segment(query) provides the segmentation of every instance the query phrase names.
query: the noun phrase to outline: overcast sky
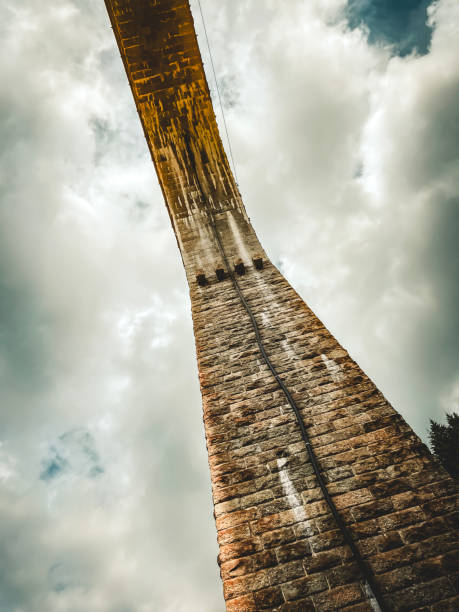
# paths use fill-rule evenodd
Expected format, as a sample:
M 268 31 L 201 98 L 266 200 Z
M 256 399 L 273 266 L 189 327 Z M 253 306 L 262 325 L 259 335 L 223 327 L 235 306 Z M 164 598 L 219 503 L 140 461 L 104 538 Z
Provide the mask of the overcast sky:
M 0 183 L 0 487 L 0 612 L 221 612 L 224 608 L 216 560 L 217 551 L 187 289 L 180 258 L 102 0 L 1 0 Z M 223 94 L 242 195 L 257 232 L 273 261 L 421 437 L 425 439 L 429 416 L 442 420 L 445 410 L 457 409 L 459 398 L 459 194 L 459 3 L 455 0 L 423 1 L 321 0 L 202 0 Z M 201 44 L 204 40 L 196 0 L 192 0 Z

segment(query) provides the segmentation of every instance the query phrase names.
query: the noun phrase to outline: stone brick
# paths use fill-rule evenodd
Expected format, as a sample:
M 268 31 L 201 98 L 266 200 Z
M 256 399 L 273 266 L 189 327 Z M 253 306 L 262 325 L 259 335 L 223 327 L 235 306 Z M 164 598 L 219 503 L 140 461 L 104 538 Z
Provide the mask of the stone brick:
M 379 517 L 379 521 L 378 521 L 383 531 L 390 531 L 395 529 L 399 529 L 406 526 L 422 522 L 424 521 L 425 515 L 421 509 L 421 508 L 416 507 Z
M 305 521 L 297 523 L 293 526 L 295 533 L 298 539 L 302 539 L 306 537 L 310 537 L 319 533 L 319 529 L 317 525 L 316 521 L 308 520 L 310 521 Z
M 360 587 L 358 583 L 354 583 L 348 585 L 336 588 L 319 594 L 314 596 L 313 599 L 316 608 L 322 612 L 327 612 L 333 610 L 339 610 L 350 604 L 361 601 L 364 598 Z
M 254 597 L 256 605 L 256 610 L 271 610 L 280 605 L 284 603 L 284 599 L 281 590 L 278 586 L 277 588 L 269 588 L 258 591 L 254 593 Z
M 311 554 L 311 549 L 309 543 L 305 540 L 301 540 L 294 543 L 284 546 L 275 549 L 277 557 L 280 563 L 285 563 L 292 560 L 299 559 L 303 558 Z
M 268 532 L 262 535 L 262 541 L 265 548 L 270 548 L 289 543 L 295 541 L 297 537 L 292 527 L 287 527 L 285 528 Z
M 440 535 L 431 537 L 418 543 L 421 553 L 424 558 L 429 558 L 455 550 L 457 550 L 457 539 L 458 541 L 457 533 L 446 533 Z
M 370 501 L 373 499 L 372 495 L 368 489 L 360 489 L 339 496 L 334 499 L 335 504 L 338 509 L 359 505 Z
M 254 571 L 258 571 L 260 569 L 267 568 L 271 568 L 277 565 L 277 559 L 275 554 L 273 550 L 265 550 L 253 556 L 252 557 L 254 565 Z
M 442 601 L 431 606 L 430 610 L 433 612 L 457 612 L 459 609 L 459 594 L 450 599 L 446 600 L 442 598 Z
M 452 512 L 457 511 L 458 506 L 458 502 L 457 495 L 442 498 L 438 497 L 438 498 L 432 501 L 422 505 L 422 509 L 427 516 L 433 517 Z
M 269 586 L 269 579 L 266 570 L 252 574 L 250 574 L 232 579 L 226 580 L 223 584 L 225 599 L 231 599 L 246 593 L 255 591 Z
M 376 519 L 370 519 L 372 520 L 364 521 L 359 523 L 355 523 L 350 526 L 350 530 L 355 540 L 363 539 L 380 533 L 380 527 Z
M 302 578 L 288 583 L 282 586 L 282 591 L 286 601 L 293 601 L 303 599 L 308 596 L 325 590 L 329 587 L 324 576 L 316 575 Z
M 373 555 L 369 560 L 370 563 L 377 574 L 389 571 L 393 568 L 398 568 L 415 562 L 421 559 L 423 555 L 420 545 L 412 545 L 410 546 L 405 546 L 401 548 L 383 553 Z
M 459 593 L 459 570 L 456 569 L 455 573 L 452 573 L 448 575 L 448 577 L 455 591 Z
M 381 516 L 387 514 L 391 513 L 393 510 L 393 505 L 391 500 L 378 500 L 352 508 L 352 514 L 356 521 L 360 521 Z
M 334 517 L 329 513 L 319 517 L 314 520 L 313 523 L 317 527 L 318 531 L 324 533 L 336 529 L 337 526 Z M 315 533 L 310 534 L 315 536 Z
M 342 559 L 340 553 L 337 551 L 329 551 L 316 554 L 311 556 L 304 561 L 305 568 L 308 574 L 312 574 L 341 564 Z
M 454 551 L 448 552 L 440 557 L 442 566 L 446 571 L 454 573 L 459 571 L 459 551 L 453 550 Z
M 404 541 L 408 543 L 418 542 L 443 533 L 449 529 L 442 518 L 438 518 L 430 521 L 424 521 L 413 526 L 410 526 L 404 529 L 400 532 Z
M 221 575 L 224 580 L 231 578 L 237 577 L 242 575 L 254 573 L 262 569 L 272 568 L 278 564 L 276 554 L 272 551 L 261 551 L 261 552 L 248 556 L 237 559 L 232 559 L 228 561 L 221 563 L 220 568 Z
M 383 590 L 389 593 L 392 593 L 403 588 L 411 586 L 418 583 L 427 582 L 442 576 L 443 572 L 441 564 L 441 558 L 437 558 L 416 563 L 412 565 L 396 569 L 381 576 L 379 582 Z
M 447 600 L 455 596 L 454 590 L 447 578 L 442 578 L 399 591 L 395 594 L 388 596 L 388 600 L 390 604 L 396 612 L 404 612 L 409 610 L 413 610 L 416 606 L 426 605 L 435 603 L 443 599 Z
M 344 607 L 342 611 L 351 612 L 374 612 L 375 608 L 368 602 L 363 602 L 356 604 Z
M 328 571 L 324 574 L 331 588 L 335 587 L 340 586 L 358 581 L 360 578 L 360 570 L 355 562 L 351 562 L 339 566 L 332 569 Z
M 255 555 L 250 556 L 237 559 L 233 559 L 223 562 L 220 561 L 220 571 L 222 579 L 225 580 L 253 573 L 256 571 L 254 567 L 254 559 Z
M 379 483 L 373 485 L 370 489 L 371 492 L 376 499 L 381 497 L 385 498 L 409 491 L 411 487 L 409 480 L 405 478 L 398 478 Z
M 272 514 L 264 517 L 255 522 L 251 523 L 251 527 L 252 533 L 256 535 L 259 534 L 277 529 L 287 525 L 290 525 L 295 522 L 295 516 L 293 511 L 289 509 L 289 510 L 279 513 Z
M 379 551 L 384 552 L 397 548 L 403 545 L 403 542 L 398 532 L 391 532 L 383 535 L 377 538 L 377 547 Z
M 235 527 L 232 527 L 218 532 L 218 541 L 221 546 L 227 544 L 233 543 L 233 542 L 241 540 L 247 539 L 251 536 L 249 525 L 247 524 L 243 524 Z
M 223 530 L 243 524 L 253 520 L 257 517 L 257 512 L 255 508 L 250 508 L 243 511 L 235 512 L 221 516 L 216 518 L 216 524 L 218 530 Z
M 262 548 L 262 544 L 258 537 L 246 540 L 239 541 L 231 544 L 220 546 L 220 551 L 219 558 L 222 563 L 231 559 L 239 558 L 259 552 Z
M 344 543 L 343 535 L 340 530 L 335 529 L 309 538 L 309 542 L 311 546 L 313 552 L 316 553 L 331 549 L 341 545 Z
M 289 602 L 280 607 L 278 611 L 285 612 L 315 612 L 316 608 L 311 598 L 306 598 L 293 602 Z
M 248 595 L 244 595 L 244 596 L 229 600 L 227 600 L 226 605 L 226 612 L 250 612 L 255 611 L 258 609 L 254 598 L 252 594 Z
M 295 560 L 293 561 L 279 564 L 271 568 L 269 572 L 270 581 L 275 584 L 282 584 L 290 581 L 304 576 L 305 572 L 303 564 L 301 560 Z
M 443 516 L 443 520 L 444 520 L 448 528 L 452 530 L 457 531 L 459 530 L 459 510 L 456 510 L 456 511 L 449 514 Z
M 243 509 L 258 505 L 269 500 L 273 499 L 273 493 L 269 489 L 264 491 L 258 491 L 244 497 L 240 498 L 240 507 Z
M 234 511 L 241 509 L 240 499 L 236 498 L 231 500 L 214 504 L 214 512 L 217 518 L 218 517 Z M 248 505 L 244 507 L 248 508 Z

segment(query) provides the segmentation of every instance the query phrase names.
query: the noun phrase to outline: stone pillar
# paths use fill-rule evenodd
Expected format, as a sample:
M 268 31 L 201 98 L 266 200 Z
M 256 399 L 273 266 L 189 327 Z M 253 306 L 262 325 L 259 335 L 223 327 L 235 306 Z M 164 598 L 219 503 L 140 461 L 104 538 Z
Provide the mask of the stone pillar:
M 220 140 L 187 0 L 105 0 L 187 273 L 190 292 L 219 547 L 219 560 L 227 610 L 348 610 L 353 612 L 378 609 L 363 585 L 362 575 L 319 489 L 294 413 L 259 350 L 253 325 L 228 273 L 230 267 L 257 322 L 269 357 L 298 405 L 331 495 L 381 590 L 386 609 L 441 612 L 459 609 L 457 590 L 457 497 L 454 482 L 433 459 L 425 446 L 267 258 L 248 219 Z

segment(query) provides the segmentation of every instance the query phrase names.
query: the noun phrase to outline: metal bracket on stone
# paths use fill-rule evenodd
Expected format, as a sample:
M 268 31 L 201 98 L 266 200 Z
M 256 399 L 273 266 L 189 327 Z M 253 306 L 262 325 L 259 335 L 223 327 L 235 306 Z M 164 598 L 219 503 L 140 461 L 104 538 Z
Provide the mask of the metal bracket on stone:
M 262 257 L 257 254 L 255 255 L 254 255 L 252 259 L 254 266 L 257 270 L 262 270 L 263 268 L 263 261 Z
M 199 286 L 203 287 L 207 285 L 208 283 L 205 274 L 202 270 L 198 270 L 196 275 L 196 279 Z
M 238 259 L 235 265 L 235 269 L 236 273 L 240 276 L 245 275 L 246 271 L 245 265 L 241 259 Z
M 218 281 L 222 281 L 226 279 L 227 278 L 227 274 L 224 269 L 223 267 L 218 267 L 215 271 Z

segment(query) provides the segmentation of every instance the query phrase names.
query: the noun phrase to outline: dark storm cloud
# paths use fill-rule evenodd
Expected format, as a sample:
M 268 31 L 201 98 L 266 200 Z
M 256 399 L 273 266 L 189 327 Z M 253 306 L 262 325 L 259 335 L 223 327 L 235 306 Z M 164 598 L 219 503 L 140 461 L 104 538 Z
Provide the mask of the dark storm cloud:
M 427 53 L 432 33 L 431 27 L 427 23 L 427 8 L 432 4 L 432 0 L 349 0 L 346 9 L 346 13 L 351 28 L 364 25 L 369 29 L 369 43 L 375 43 L 380 42 L 393 44 L 396 53 L 403 56 L 414 51 L 421 54 Z

